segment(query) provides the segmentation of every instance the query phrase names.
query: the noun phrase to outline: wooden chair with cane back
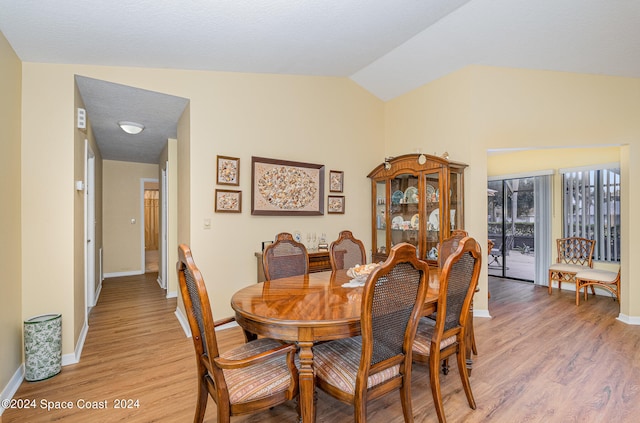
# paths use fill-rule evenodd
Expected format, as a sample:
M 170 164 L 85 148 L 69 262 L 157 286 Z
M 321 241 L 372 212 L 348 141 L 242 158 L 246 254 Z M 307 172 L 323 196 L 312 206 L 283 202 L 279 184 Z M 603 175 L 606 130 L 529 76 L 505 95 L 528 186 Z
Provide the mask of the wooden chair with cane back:
M 332 271 L 343 269 L 348 269 L 358 265 L 366 264 L 366 254 L 363 242 L 355 238 L 352 232 L 347 230 L 344 230 L 340 232 L 338 239 L 332 242 L 330 246 L 330 262 Z
M 289 233 L 284 232 L 277 235 L 274 243 L 267 246 L 263 253 L 263 265 L 266 279 L 269 280 L 293 276 L 301 275 L 309 273 L 309 259 L 306 247 L 301 243 L 294 240 L 293 236 Z
M 437 308 L 436 320 L 422 318 L 419 323 L 413 347 L 413 358 L 415 362 L 428 363 L 432 393 L 437 414 L 440 422 L 446 421 L 442 400 L 439 366 L 443 358 L 455 355 L 462 384 L 469 406 L 475 410 L 476 405 L 471 388 L 468 371 L 466 364 L 466 346 L 470 315 L 469 311 L 477 285 L 482 261 L 481 250 L 474 238 L 466 237 L 459 241 L 458 249 L 449 256 L 440 272 L 439 288 L 440 292 Z
M 295 346 L 267 338 L 257 339 L 222 353 L 218 349 L 215 327 L 231 322 L 233 318 L 214 322 L 204 280 L 193 259 L 190 249 L 185 244 L 178 247 L 179 258 L 177 269 L 181 295 L 189 323 L 196 356 L 198 385 L 197 402 L 195 411 L 194 422 L 199 423 L 203 421 L 209 395 L 217 404 L 217 422 L 230 422 L 230 416 L 242 415 L 265 410 L 295 398 L 298 394 L 298 375 L 294 360 L 296 350 Z
M 413 422 L 411 399 L 411 349 L 417 325 L 428 289 L 429 267 L 427 263 L 417 259 L 415 246 L 403 242 L 393 247 L 387 260 L 369 275 L 363 289 L 361 311 L 361 336 L 321 343 L 313 348 L 316 385 L 330 395 L 354 407 L 354 422 L 366 422 L 367 402 L 395 390 L 400 390 L 401 403 L 405 422 Z
M 448 257 L 456 251 L 461 240 L 469 235 L 467 231 L 457 229 L 452 231 L 450 237 L 444 240 L 438 247 L 438 263 L 441 270 Z M 471 347 L 473 354 L 477 355 L 478 354 L 473 325 L 473 320 L 472 316 L 473 310 L 473 303 L 469 312 L 471 316 L 469 320 L 469 337 L 471 340 Z M 443 370 L 446 374 L 448 370 L 448 358 L 445 358 L 443 362 Z

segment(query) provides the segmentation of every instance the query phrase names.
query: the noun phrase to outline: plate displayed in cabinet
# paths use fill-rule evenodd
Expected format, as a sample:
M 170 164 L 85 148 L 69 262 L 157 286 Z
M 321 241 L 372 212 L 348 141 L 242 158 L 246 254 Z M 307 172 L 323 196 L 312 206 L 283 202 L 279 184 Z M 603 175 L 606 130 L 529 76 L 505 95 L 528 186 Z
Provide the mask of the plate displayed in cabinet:
M 431 212 L 428 221 L 429 224 L 427 229 L 437 231 L 439 230 L 439 219 L 440 221 L 439 214 L 439 209 L 436 209 Z
M 404 198 L 406 203 L 412 203 L 414 204 L 418 203 L 418 190 L 417 188 L 412 186 L 407 188 L 404 193 Z
M 397 216 L 392 219 L 392 229 L 401 229 L 403 226 L 404 221 L 402 216 Z
M 397 204 L 401 203 L 404 198 L 404 192 L 400 190 L 397 190 L 392 194 L 391 199 L 392 204 Z
M 412 229 L 419 229 L 419 214 L 417 213 L 411 217 L 411 225 Z

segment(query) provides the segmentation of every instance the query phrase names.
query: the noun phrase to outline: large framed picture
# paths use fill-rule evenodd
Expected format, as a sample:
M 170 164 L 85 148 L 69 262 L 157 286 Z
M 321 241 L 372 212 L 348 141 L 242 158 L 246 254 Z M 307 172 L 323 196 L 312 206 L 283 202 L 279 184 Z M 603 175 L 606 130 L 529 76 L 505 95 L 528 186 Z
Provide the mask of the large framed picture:
M 239 179 L 240 159 L 232 157 L 218 155 L 217 158 L 217 183 L 221 185 L 232 185 L 239 186 Z
M 281 160 L 258 157 L 252 157 L 252 182 L 251 215 L 324 215 L 324 165 Z
M 329 191 L 339 193 L 343 192 L 344 178 L 344 172 L 333 170 L 329 170 L 329 185 L 330 183 Z
M 216 189 L 215 192 L 215 212 L 241 213 L 241 191 L 230 190 Z
M 327 209 L 328 213 L 333 214 L 344 214 L 345 210 L 345 196 L 336 196 L 328 195 L 328 204 Z

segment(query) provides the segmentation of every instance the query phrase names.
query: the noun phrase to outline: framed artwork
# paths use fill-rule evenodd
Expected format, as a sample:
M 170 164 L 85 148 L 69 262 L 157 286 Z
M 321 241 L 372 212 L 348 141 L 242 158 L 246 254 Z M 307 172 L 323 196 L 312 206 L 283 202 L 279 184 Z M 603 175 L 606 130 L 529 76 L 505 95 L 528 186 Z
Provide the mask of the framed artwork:
M 218 155 L 217 158 L 217 183 L 221 185 L 239 185 L 239 179 L 240 159 L 232 157 Z
M 345 210 L 345 196 L 336 196 L 328 195 L 328 205 L 327 209 L 328 213 L 333 214 L 344 214 Z
M 343 192 L 344 175 L 344 171 L 329 170 L 329 176 L 330 192 L 335 192 L 339 193 Z
M 251 215 L 300 215 L 304 216 L 324 214 L 324 165 L 281 160 L 257 157 L 252 157 L 252 182 Z
M 241 213 L 241 191 L 230 190 L 216 189 L 215 192 L 215 212 Z

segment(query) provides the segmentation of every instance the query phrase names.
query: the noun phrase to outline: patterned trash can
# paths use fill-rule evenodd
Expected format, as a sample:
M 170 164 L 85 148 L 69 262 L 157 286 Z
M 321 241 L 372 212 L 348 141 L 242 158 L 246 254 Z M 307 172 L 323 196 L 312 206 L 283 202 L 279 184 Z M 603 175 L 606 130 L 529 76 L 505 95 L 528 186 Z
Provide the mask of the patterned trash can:
M 30 381 L 37 381 L 47 379 L 61 372 L 61 351 L 62 347 L 61 342 L 61 314 L 47 314 L 30 318 L 24 322 L 25 362 L 25 380 Z

